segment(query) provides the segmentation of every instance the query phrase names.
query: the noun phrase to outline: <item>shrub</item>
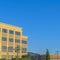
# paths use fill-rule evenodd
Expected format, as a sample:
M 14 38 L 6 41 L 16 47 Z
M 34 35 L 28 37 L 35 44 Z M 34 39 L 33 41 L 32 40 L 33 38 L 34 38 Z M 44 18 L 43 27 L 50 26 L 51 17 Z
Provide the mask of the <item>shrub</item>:
M 15 58 L 12 60 L 27 60 L 24 58 Z
M 20 60 L 27 60 L 25 58 L 21 58 Z
M 1 58 L 0 60 L 7 60 L 5 58 Z
M 15 59 L 11 59 L 14 60 L 21 60 L 18 58 L 13 58 Z

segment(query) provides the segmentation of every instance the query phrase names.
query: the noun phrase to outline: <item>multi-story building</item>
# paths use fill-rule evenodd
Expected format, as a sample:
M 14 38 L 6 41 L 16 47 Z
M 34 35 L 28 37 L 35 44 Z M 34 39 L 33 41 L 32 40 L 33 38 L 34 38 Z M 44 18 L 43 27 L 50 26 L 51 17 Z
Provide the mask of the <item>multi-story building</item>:
M 38 54 L 30 52 L 28 53 L 32 56 L 32 60 L 46 60 L 46 54 Z M 60 54 L 49 54 L 50 56 L 50 60 L 60 60 Z
M 27 41 L 28 37 L 27 36 L 23 36 L 22 33 L 22 28 L 14 26 L 8 24 L 0 23 L 0 58 L 8 58 L 6 59 L 10 58 L 9 59 L 13 57 L 13 58 L 17 56 L 17 54 L 18 53 L 18 57 L 20 57 L 20 59 L 23 55 L 27 55 L 28 46 Z M 19 51 L 17 53 L 16 51 L 18 45 L 19 49 Z
M 60 60 L 60 54 L 50 54 L 50 60 Z M 42 55 L 40 55 L 40 60 L 46 60 L 46 55 L 44 54 Z

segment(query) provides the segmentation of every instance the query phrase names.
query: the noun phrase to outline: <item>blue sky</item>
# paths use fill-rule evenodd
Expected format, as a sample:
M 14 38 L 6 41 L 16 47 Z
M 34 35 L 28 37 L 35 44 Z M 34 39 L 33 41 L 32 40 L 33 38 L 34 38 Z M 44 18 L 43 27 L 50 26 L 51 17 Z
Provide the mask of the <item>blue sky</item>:
M 31 52 L 41 53 L 45 53 L 46 49 L 48 48 L 51 53 L 55 52 L 53 53 L 56 53 L 57 50 L 60 51 L 60 1 L 56 0 L 0 0 L 0 22 L 3 22 L 9 24 L 15 25 L 23 28 L 23 35 L 27 35 L 29 37 L 28 40 L 28 51 Z

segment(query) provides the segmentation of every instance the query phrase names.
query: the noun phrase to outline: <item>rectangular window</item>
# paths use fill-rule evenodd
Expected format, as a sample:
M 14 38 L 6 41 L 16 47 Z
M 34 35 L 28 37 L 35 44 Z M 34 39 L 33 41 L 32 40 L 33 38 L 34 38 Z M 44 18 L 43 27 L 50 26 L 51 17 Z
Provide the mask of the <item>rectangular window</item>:
M 2 37 L 2 41 L 7 41 L 7 38 L 6 37 Z
M 22 40 L 23 45 L 24 44 L 27 44 L 27 41 Z
M 14 31 L 13 30 L 9 30 L 9 34 L 14 34 Z
M 20 39 L 15 39 L 16 44 L 17 43 L 20 43 Z
M 17 35 L 21 35 L 19 34 L 21 33 L 16 31 L 15 34 Z
M 16 46 L 18 47 L 15 47 L 15 52 L 20 52 L 20 46 Z
M 9 42 L 13 42 L 13 38 L 9 38 Z
M 13 52 L 13 47 L 11 46 L 8 47 L 8 52 Z
M 14 60 L 15 59 L 10 59 L 15 55 L 8 55 L 8 59 L 9 58 L 8 60 Z
M 7 29 L 2 29 L 2 32 L 7 33 Z
M 2 51 L 5 52 L 7 51 L 7 47 L 6 46 L 2 46 Z
M 27 52 L 27 48 L 22 48 L 22 52 L 25 53 Z
M 2 55 L 2 58 L 6 58 L 6 55 Z

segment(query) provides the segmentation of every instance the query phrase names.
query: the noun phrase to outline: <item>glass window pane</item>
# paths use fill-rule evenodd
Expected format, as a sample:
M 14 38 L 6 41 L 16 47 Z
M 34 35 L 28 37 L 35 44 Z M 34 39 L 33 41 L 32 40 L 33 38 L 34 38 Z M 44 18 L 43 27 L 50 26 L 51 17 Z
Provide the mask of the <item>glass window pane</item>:
M 20 52 L 20 47 L 18 46 L 16 47 L 15 48 L 15 52 Z
M 7 33 L 7 29 L 2 29 L 2 32 Z
M 17 35 L 21 35 L 19 34 L 21 33 L 16 31 L 15 34 Z
M 6 55 L 2 55 L 2 58 L 6 58 Z
M 8 52 L 13 52 L 13 47 L 11 46 L 8 47 Z
M 20 43 L 20 39 L 15 39 L 16 44 L 17 43 Z
M 14 34 L 14 31 L 13 30 L 9 30 L 9 32 L 10 34 Z
M 6 46 L 2 46 L 2 51 L 5 52 L 7 51 L 7 47 Z
M 9 42 L 13 42 L 13 38 L 9 38 Z
M 27 41 L 22 40 L 23 45 L 24 44 L 27 44 Z
M 27 52 L 27 48 L 22 48 L 22 52 L 25 53 Z
M 6 37 L 2 37 L 2 41 L 7 41 L 7 38 Z

